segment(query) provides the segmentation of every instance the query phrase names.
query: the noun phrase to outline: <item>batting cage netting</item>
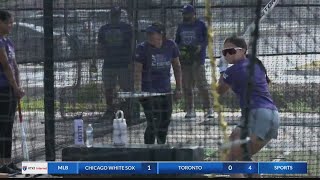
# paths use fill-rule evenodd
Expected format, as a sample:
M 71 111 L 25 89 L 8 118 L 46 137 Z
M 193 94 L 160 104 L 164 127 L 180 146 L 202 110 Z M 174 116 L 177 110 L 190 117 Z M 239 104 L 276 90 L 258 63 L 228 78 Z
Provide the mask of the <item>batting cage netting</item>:
M 244 38 L 248 45 L 248 53 L 261 60 L 271 81 L 268 86 L 273 100 L 279 112 L 280 121 L 277 138 L 270 141 L 257 153 L 251 157 L 255 161 L 304 161 L 308 163 L 308 173 L 299 176 L 320 177 L 320 31 L 320 0 L 260 0 L 85 0 L 0 0 L 0 10 L 6 10 L 12 13 L 14 20 L 13 29 L 9 36 L 15 47 L 15 57 L 20 69 L 21 85 L 27 94 L 21 100 L 23 119 L 30 161 L 59 161 L 63 159 L 62 149 L 74 145 L 74 120 L 80 117 L 83 121 L 83 129 L 92 124 L 94 135 L 94 145 L 103 146 L 113 143 L 113 121 L 118 110 L 122 110 L 128 126 L 128 144 L 139 145 L 157 143 L 148 140 L 145 130 L 151 128 L 157 132 L 156 126 L 148 127 L 146 109 L 155 112 L 152 108 L 159 107 L 170 113 L 170 103 L 172 103 L 172 114 L 169 122 L 168 129 L 163 131 L 167 135 L 164 147 L 178 147 L 191 146 L 203 149 L 202 161 L 225 161 L 229 150 L 235 145 L 241 145 L 247 154 L 246 139 L 230 142 L 229 136 L 240 121 L 241 111 L 238 97 L 230 90 L 219 96 L 217 85 L 220 77 L 219 68 L 225 38 L 236 35 Z M 150 25 L 157 22 L 164 25 L 162 30 L 168 39 L 176 40 L 178 35 L 178 26 L 183 20 L 181 9 L 188 4 L 194 6 L 196 18 L 205 23 L 208 44 L 204 47 L 206 52 L 203 68 L 183 60 L 192 58 L 196 51 L 193 46 L 179 47 L 183 90 L 181 98 L 166 99 L 164 106 L 158 95 L 153 97 L 159 101 L 143 106 L 140 98 L 126 92 L 135 92 L 135 74 L 137 66 L 132 62 L 137 58 L 139 45 L 148 40 L 147 32 Z M 12 157 L 16 163 L 24 160 L 21 144 L 22 138 L 18 114 L 17 112 L 13 128 L 12 149 Z M 113 22 L 114 11 L 119 12 L 123 30 L 114 29 L 104 32 L 102 27 Z M 174 68 L 171 68 L 169 75 L 173 94 L 177 86 Z M 183 41 L 192 41 L 193 31 L 188 31 Z M 164 80 L 148 77 L 154 84 Z M 253 93 L 254 85 L 247 88 L 247 94 Z M 106 43 L 116 43 L 115 48 L 109 47 Z M 161 143 L 161 130 L 159 130 L 158 144 Z M 249 66 L 252 74 L 256 70 L 253 66 Z M 152 60 L 160 57 L 151 55 Z M 160 118 L 168 115 L 159 113 Z M 286 175 L 269 175 L 275 177 Z M 100 159 L 98 152 L 95 158 Z

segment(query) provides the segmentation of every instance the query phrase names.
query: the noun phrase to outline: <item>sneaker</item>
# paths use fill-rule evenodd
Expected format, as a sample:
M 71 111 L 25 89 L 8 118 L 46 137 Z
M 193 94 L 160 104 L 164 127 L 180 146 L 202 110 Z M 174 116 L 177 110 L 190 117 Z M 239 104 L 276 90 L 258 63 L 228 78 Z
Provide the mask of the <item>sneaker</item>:
M 195 118 L 196 118 L 196 115 L 195 111 L 188 111 L 185 116 L 186 119 Z
M 6 165 L 2 165 L 0 168 L 0 173 L 14 174 L 18 174 L 22 172 L 20 171 L 18 171 L 11 168 Z
M 16 163 L 15 165 L 12 161 L 11 163 L 7 165 L 8 167 L 14 170 L 22 172 L 20 171 L 22 171 L 21 168 L 20 169 L 17 165 L 16 167 Z
M 214 111 L 211 107 L 210 110 L 209 108 L 206 115 L 205 113 L 205 118 L 214 118 Z

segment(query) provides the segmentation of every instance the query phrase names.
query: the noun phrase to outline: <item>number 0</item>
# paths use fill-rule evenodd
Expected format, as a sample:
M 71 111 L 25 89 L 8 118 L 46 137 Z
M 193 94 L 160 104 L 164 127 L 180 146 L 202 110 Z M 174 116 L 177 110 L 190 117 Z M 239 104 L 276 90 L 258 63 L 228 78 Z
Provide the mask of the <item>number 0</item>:
M 149 164 L 148 166 L 148 171 L 152 170 L 151 169 L 151 166 Z
M 232 170 L 232 166 L 230 164 L 228 167 L 229 172 L 230 171 Z

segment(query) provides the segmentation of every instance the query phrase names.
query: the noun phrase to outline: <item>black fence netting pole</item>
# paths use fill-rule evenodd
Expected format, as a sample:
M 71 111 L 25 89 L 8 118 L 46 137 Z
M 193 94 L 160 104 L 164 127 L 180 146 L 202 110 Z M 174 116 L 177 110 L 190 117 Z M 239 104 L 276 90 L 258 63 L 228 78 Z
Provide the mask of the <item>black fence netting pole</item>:
M 54 106 L 54 70 L 53 47 L 53 1 L 49 0 L 43 0 L 44 17 L 43 21 L 44 33 L 44 55 L 45 59 L 44 64 L 44 107 L 45 113 L 44 111 L 45 119 L 45 143 L 46 161 L 55 161 L 55 139 Z
M 241 140 L 245 140 L 249 135 L 249 129 L 248 125 L 249 121 L 250 103 L 251 96 L 253 88 L 255 64 L 257 48 L 257 43 L 259 36 L 259 23 L 261 11 L 261 7 L 262 1 L 258 0 L 256 5 L 256 9 L 255 14 L 256 14 L 255 19 L 255 27 L 253 31 L 254 32 L 250 32 L 250 37 L 248 51 L 249 49 L 249 56 L 250 62 L 248 67 L 249 73 L 247 85 L 246 100 L 246 106 L 243 113 L 244 113 L 244 118 L 245 118 L 244 122 L 244 126 L 241 130 L 241 134 L 240 136 Z M 245 143 L 241 145 L 241 146 L 243 150 L 243 160 L 246 161 L 251 161 L 251 154 L 249 146 L 249 143 Z

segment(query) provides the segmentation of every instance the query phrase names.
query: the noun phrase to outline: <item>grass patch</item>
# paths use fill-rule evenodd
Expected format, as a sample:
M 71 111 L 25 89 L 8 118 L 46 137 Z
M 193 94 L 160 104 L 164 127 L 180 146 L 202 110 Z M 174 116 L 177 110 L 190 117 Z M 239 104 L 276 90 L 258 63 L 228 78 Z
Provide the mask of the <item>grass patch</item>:
M 296 70 L 319 70 L 320 68 L 320 60 L 316 61 L 314 61 L 310 63 L 306 64 L 296 67 Z
M 287 107 L 283 108 L 280 108 L 280 112 L 301 112 L 316 113 L 320 112 L 320 107 L 314 107 L 310 106 L 305 102 L 297 101 L 293 101 L 295 102 L 291 102 L 287 103 Z
M 207 161 L 217 160 L 218 156 L 218 151 L 216 150 L 211 149 L 213 148 L 205 148 L 204 151 L 204 160 Z
M 107 108 L 104 102 L 100 100 L 96 102 L 92 101 L 92 99 L 86 97 L 84 98 L 80 98 L 82 99 L 77 102 L 65 102 L 65 107 L 64 107 L 66 112 L 79 111 L 103 111 Z M 305 102 L 299 101 L 295 101 L 291 102 L 287 102 L 285 107 L 280 105 L 279 110 L 281 112 L 291 112 L 312 113 L 316 113 L 320 111 L 320 107 L 316 106 L 312 106 L 309 104 Z M 39 99 L 40 98 L 34 99 L 36 98 L 23 98 L 22 101 L 22 105 L 23 109 L 25 109 L 29 111 L 43 111 L 44 109 L 44 100 L 43 98 Z M 175 112 L 183 112 L 184 110 L 184 102 L 185 101 L 181 100 L 173 104 L 174 113 Z M 232 107 L 228 107 L 227 105 L 223 105 L 223 111 L 234 112 L 240 111 L 239 110 Z M 55 102 L 55 109 L 59 109 L 61 104 L 57 99 Z M 200 104 L 200 108 L 199 106 L 197 106 L 196 111 L 203 111 Z M 84 100 L 87 99 L 88 101 Z
M 277 85 L 273 84 L 270 88 L 272 97 L 280 112 L 290 112 L 313 113 L 318 113 L 320 110 L 319 102 L 313 97 L 317 97 L 319 93 L 318 92 L 319 86 L 315 84 L 303 85 Z M 74 88 L 64 89 L 61 93 L 57 93 L 59 97 L 55 97 L 55 106 L 56 110 L 63 109 L 66 113 L 70 112 L 81 111 L 104 111 L 106 107 L 104 100 L 104 94 L 100 85 L 96 84 L 88 84 L 76 89 Z M 239 103 L 234 93 L 229 92 L 222 96 L 221 96 L 219 101 L 223 108 L 222 111 L 233 112 L 239 112 Z M 24 109 L 31 111 L 44 111 L 44 105 L 43 98 L 28 96 L 22 99 Z M 185 103 L 184 98 L 174 102 L 173 105 L 174 112 L 183 112 L 185 108 Z M 195 109 L 198 113 L 203 111 L 202 99 L 197 92 L 194 97 L 195 101 Z M 61 98 L 63 102 L 60 101 Z
M 103 103 L 95 103 L 82 102 L 78 103 L 65 103 L 65 107 L 64 108 L 66 113 L 70 112 L 85 111 L 104 111 L 106 107 L 107 106 Z M 29 98 L 23 98 L 21 102 L 22 103 L 22 107 L 24 110 L 31 111 L 44 111 L 44 100 L 43 98 L 39 99 Z M 58 111 L 61 105 L 60 102 L 56 100 L 55 103 L 55 109 Z
M 40 99 L 36 98 L 38 99 L 32 98 L 23 98 L 21 101 L 22 110 L 23 109 L 30 111 L 44 111 L 44 99 L 42 98 Z

